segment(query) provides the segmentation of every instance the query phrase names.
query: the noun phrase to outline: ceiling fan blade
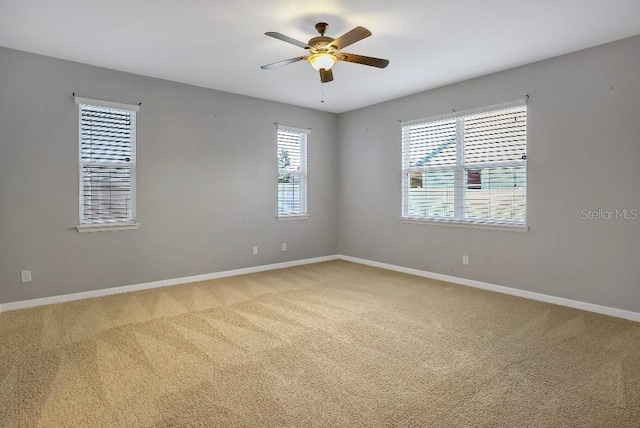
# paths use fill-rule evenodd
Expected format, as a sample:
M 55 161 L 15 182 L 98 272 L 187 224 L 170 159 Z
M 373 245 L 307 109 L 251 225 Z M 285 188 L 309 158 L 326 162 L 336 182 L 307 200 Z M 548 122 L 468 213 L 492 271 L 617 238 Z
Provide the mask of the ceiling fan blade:
M 276 68 L 303 60 L 304 60 L 308 57 L 306 56 L 299 56 L 301 57 L 297 57 L 284 60 L 265 65 L 261 66 L 261 69 L 266 70 L 268 70 Z
M 364 27 L 358 26 L 334 40 L 331 44 L 331 46 L 334 46 L 336 50 L 340 50 L 347 46 L 359 41 L 372 35 L 370 31 Z
M 320 79 L 322 83 L 327 83 L 333 81 L 333 74 L 331 69 L 328 70 L 324 69 L 320 69 Z
M 337 59 L 341 61 L 356 63 L 370 66 L 380 68 L 385 68 L 389 64 L 389 60 L 372 57 L 365 56 L 354 54 L 340 52 L 337 56 Z
M 305 43 L 284 35 L 280 33 L 276 32 L 266 32 L 265 35 L 281 40 L 300 47 L 305 49 L 309 49 L 310 47 Z

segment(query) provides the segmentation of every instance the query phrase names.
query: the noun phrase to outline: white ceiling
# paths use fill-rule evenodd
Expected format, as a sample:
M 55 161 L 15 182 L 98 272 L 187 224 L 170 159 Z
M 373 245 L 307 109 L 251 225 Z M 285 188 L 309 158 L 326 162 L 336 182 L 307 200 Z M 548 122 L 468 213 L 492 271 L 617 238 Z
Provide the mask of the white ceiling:
M 640 34 L 640 0 L 269 0 L 0 0 L 0 46 L 251 96 L 338 113 L 631 36 Z M 329 23 L 327 35 L 335 38 L 358 25 L 368 28 L 374 35 L 345 49 L 352 53 L 389 59 L 391 64 L 384 70 L 348 63 L 338 63 L 334 69 L 335 81 L 322 85 L 317 72 L 307 63 L 301 62 L 273 70 L 260 70 L 261 65 L 305 54 L 303 49 L 263 35 L 267 31 L 276 31 L 305 42 L 316 34 L 314 24 L 320 20 Z

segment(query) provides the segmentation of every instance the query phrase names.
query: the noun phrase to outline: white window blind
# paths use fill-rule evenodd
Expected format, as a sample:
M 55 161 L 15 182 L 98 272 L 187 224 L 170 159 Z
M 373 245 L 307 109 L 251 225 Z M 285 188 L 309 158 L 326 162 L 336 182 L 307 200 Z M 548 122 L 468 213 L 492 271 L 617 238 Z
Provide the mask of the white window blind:
M 127 106 L 132 108 L 120 108 L 118 104 L 76 98 L 79 108 L 79 154 L 80 180 L 80 225 L 95 225 L 129 223 L 135 222 L 135 176 L 136 154 L 136 116 L 137 106 Z
M 413 121 L 402 125 L 403 154 L 402 159 L 403 182 L 402 187 L 402 217 L 410 219 L 449 220 L 474 223 L 505 223 L 523 226 L 526 222 L 526 180 L 527 118 L 526 103 L 520 102 L 468 113 L 462 113 L 432 120 Z
M 309 130 L 278 126 L 277 133 L 278 190 L 278 216 L 307 215 L 307 137 Z

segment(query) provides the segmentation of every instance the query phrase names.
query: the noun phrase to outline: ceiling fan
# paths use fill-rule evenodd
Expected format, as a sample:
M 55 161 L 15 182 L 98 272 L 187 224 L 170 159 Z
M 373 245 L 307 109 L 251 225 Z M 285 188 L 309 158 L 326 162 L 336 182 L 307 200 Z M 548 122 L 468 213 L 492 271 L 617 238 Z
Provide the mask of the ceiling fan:
M 367 37 L 371 36 L 372 33 L 364 27 L 358 26 L 346 33 L 336 39 L 331 38 L 324 35 L 328 24 L 321 21 L 314 26 L 320 35 L 312 38 L 306 43 L 294 39 L 277 32 L 267 32 L 266 35 L 292 44 L 308 50 L 310 54 L 284 60 L 261 66 L 262 69 L 267 70 L 276 68 L 303 60 L 307 60 L 313 68 L 319 71 L 321 83 L 325 83 L 333 81 L 333 75 L 332 68 L 337 61 L 342 61 L 349 62 L 371 66 L 379 68 L 384 68 L 389 64 L 389 60 L 341 52 L 342 49 Z

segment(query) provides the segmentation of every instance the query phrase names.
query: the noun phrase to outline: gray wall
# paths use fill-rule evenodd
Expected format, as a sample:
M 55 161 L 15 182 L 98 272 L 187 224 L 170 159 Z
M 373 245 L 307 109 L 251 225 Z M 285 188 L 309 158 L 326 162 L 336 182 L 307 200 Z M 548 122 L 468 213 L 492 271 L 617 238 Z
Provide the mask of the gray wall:
M 337 253 L 337 156 L 336 115 L 29 54 L 0 47 L 0 303 L 112 287 L 333 254 Z M 71 95 L 129 103 L 143 102 L 138 118 L 137 208 L 140 230 L 80 234 L 74 229 L 78 222 L 78 112 Z M 309 220 L 276 221 L 276 136 L 274 122 L 313 129 L 309 141 L 309 213 Z M 33 283 L 20 284 L 20 270 L 33 270 Z M 260 254 L 252 256 L 252 245 L 259 246 Z M 288 252 L 281 252 L 281 242 L 288 243 Z
M 582 209 L 640 209 L 640 36 L 624 40 L 339 115 L 338 123 L 339 153 L 339 249 L 342 254 L 640 312 L 640 220 L 581 220 Z M 491 105 L 524 98 L 525 94 L 530 94 L 528 130 L 528 233 L 523 233 L 401 223 L 401 140 L 399 120 L 409 120 Z M 470 266 L 462 266 L 462 254 L 470 255 Z
M 581 220 L 582 209 L 640 209 L 640 115 L 640 36 L 350 112 L 339 116 L 0 48 L 0 303 L 200 274 L 324 255 L 343 254 L 640 312 L 640 220 Z M 530 93 L 529 130 L 528 233 L 522 233 L 400 223 L 400 121 L 517 100 Z M 78 222 L 77 143 L 77 109 L 70 94 L 75 91 L 80 96 L 131 103 L 144 102 L 138 118 L 138 204 L 139 230 L 80 234 L 74 229 Z M 309 141 L 309 221 L 276 221 L 275 122 L 314 129 Z M 32 269 L 34 282 L 21 285 L 19 271 Z M 470 266 L 461 265 L 462 254 L 470 255 Z M 251 254 L 253 244 L 261 247 L 258 257 Z M 280 243 L 288 242 L 289 252 L 281 253 Z

